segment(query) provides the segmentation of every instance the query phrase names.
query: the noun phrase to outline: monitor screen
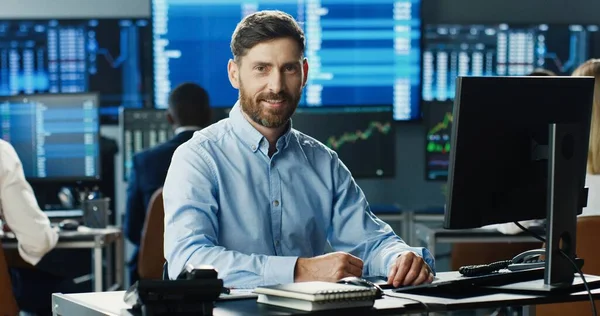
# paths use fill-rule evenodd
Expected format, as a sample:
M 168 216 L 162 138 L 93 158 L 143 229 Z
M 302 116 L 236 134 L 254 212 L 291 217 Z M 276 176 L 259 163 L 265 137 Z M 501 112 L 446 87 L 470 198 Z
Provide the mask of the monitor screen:
M 69 93 L 98 92 L 100 97 L 100 113 L 102 117 L 102 123 L 116 123 L 118 118 L 118 108 L 122 106 L 133 108 L 151 106 L 152 70 L 151 26 L 148 19 L 65 19 L 55 20 L 0 20 L 0 96 L 42 93 Z
M 15 149 L 22 163 L 26 178 L 30 180 L 75 181 L 100 180 L 100 163 L 98 99 L 97 94 L 86 93 L 84 94 L 41 94 L 25 96 L 0 97 L 0 137 L 10 143 Z
M 565 211 L 559 216 L 575 216 L 584 204 L 586 195 L 581 195 L 585 184 L 586 167 L 594 91 L 594 77 L 511 77 L 460 77 L 453 109 L 454 123 L 452 127 L 450 159 L 444 228 L 449 229 L 478 228 L 487 225 L 545 218 L 555 210 Z M 558 244 L 559 237 L 552 242 Z
M 318 140 L 331 149 L 337 152 L 338 156 L 351 172 L 355 178 L 368 178 L 391 177 L 395 176 L 395 132 L 393 128 L 391 107 L 366 107 L 368 108 L 320 109 L 301 109 L 296 111 L 292 118 L 292 127 Z
M 588 59 L 600 54 L 600 33 L 598 25 L 559 25 L 551 24 L 529 25 L 496 24 L 492 25 L 439 25 L 435 24 L 424 26 L 423 57 L 422 99 L 426 101 L 437 100 L 442 101 L 455 98 L 455 80 L 456 76 L 506 76 L 527 75 L 537 68 L 545 68 L 553 71 L 559 75 L 570 75 L 574 69 Z
M 133 162 L 133 157 L 135 154 L 168 141 L 174 134 L 174 129 L 168 122 L 166 117 L 167 113 L 167 109 L 122 109 L 119 120 L 121 129 L 122 144 L 123 152 L 122 156 L 123 162 L 123 181 L 128 181 Z M 228 117 L 230 108 L 220 108 L 212 110 L 211 117 L 212 123 Z
M 443 181 L 447 180 L 449 160 L 451 134 L 453 117 L 452 110 L 453 102 L 425 102 L 423 107 L 426 136 L 425 168 L 427 180 L 438 180 Z
M 154 24 L 154 49 L 155 103 L 158 108 L 166 108 L 169 91 L 182 82 L 192 81 L 206 87 L 214 107 L 231 107 L 238 98 L 238 93 L 231 85 L 227 77 L 226 64 L 231 57 L 230 40 L 235 27 L 244 16 L 263 9 L 279 9 L 292 15 L 303 27 L 306 37 L 305 55 L 309 63 L 308 79 L 300 106 L 310 107 L 375 106 L 393 106 L 395 120 L 420 119 L 420 0 L 323 0 L 318 2 L 299 0 L 269 1 L 263 0 L 254 1 L 178 0 L 153 0 Z
M 166 119 L 166 110 L 148 109 L 123 109 L 120 120 L 122 129 L 123 167 L 123 173 L 124 181 L 127 181 L 133 162 L 133 155 L 144 150 L 165 142 L 173 136 L 173 129 Z

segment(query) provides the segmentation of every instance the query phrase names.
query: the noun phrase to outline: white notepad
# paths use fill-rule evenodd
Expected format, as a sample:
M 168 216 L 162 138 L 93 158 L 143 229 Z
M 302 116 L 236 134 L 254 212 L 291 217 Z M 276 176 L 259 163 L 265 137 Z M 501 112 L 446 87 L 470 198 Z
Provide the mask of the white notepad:
M 360 307 L 369 307 L 373 306 L 377 290 L 359 286 L 326 282 L 313 281 L 311 282 L 303 282 L 255 288 L 255 293 L 259 294 L 257 302 L 267 304 L 296 309 L 308 311 L 314 311 L 332 309 Z

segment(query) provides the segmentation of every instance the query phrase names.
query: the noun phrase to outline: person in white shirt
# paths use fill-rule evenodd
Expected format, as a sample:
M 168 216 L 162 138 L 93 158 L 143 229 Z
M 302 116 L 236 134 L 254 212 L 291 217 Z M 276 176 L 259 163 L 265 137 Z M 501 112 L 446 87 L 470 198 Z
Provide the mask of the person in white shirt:
M 12 145 L 0 138 L 0 218 L 15 235 L 18 243 L 18 251 L 23 260 L 32 265 L 36 266 L 44 256 L 55 247 L 58 239 L 58 232 L 51 227 L 48 217 L 41 210 L 31 187 L 26 180 L 21 162 Z M 18 269 L 11 269 L 11 277 L 16 298 L 21 310 L 28 311 L 28 305 L 35 306 L 47 306 L 50 312 L 51 293 L 48 293 L 47 302 L 40 302 L 23 293 L 37 292 L 44 287 L 34 284 L 28 284 L 28 277 L 19 273 Z
M 18 250 L 21 257 L 27 262 L 35 266 L 44 255 L 55 247 L 58 239 L 58 234 L 56 230 L 51 227 L 50 222 L 46 214 L 43 213 L 39 207 L 32 189 L 25 178 L 21 162 L 14 149 L 8 142 L 0 139 L 0 215 L 2 219 L 15 235 L 18 242 Z
M 591 76 L 595 77 L 595 83 L 592 116 L 590 131 L 589 145 L 587 165 L 586 187 L 588 187 L 588 200 L 587 207 L 584 208 L 581 216 L 589 216 L 600 215 L 600 59 L 590 59 L 576 68 L 572 75 L 575 76 Z

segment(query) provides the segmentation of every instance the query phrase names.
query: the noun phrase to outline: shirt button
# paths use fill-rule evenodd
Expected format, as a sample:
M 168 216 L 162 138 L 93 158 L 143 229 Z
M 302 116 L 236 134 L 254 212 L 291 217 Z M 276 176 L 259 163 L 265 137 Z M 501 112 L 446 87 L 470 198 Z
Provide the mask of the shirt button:
M 257 147 L 254 145 L 250 148 L 254 151 L 255 151 Z
M 279 201 L 277 200 L 276 199 L 273 203 L 273 204 L 275 207 L 279 206 Z

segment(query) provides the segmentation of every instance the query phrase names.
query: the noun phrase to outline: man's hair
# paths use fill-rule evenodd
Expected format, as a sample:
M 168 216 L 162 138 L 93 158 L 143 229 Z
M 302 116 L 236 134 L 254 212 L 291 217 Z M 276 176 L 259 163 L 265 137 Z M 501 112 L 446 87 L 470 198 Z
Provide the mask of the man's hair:
M 211 111 L 208 94 L 204 88 L 194 83 L 188 82 L 181 84 L 172 90 L 168 99 L 169 107 L 169 111 L 174 121 L 174 123 L 180 126 L 199 126 L 204 127 L 209 125 L 211 121 Z
M 302 29 L 292 16 L 284 12 L 276 10 L 264 10 L 246 16 L 237 26 L 232 36 L 230 47 L 235 61 L 239 61 L 240 58 L 246 55 L 247 51 L 257 44 L 281 38 L 291 38 L 297 43 L 301 53 L 304 54 L 305 42 L 305 36 Z

